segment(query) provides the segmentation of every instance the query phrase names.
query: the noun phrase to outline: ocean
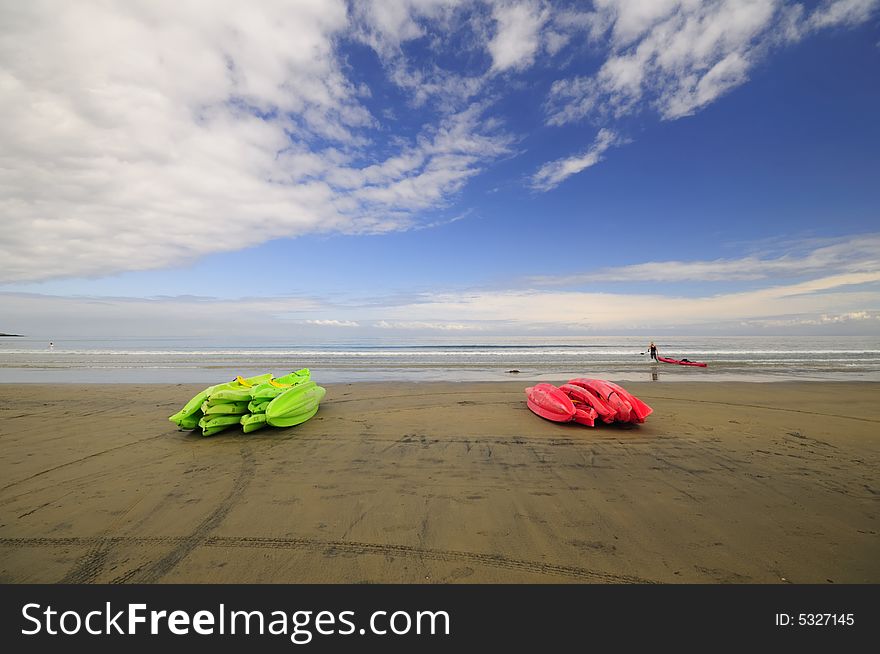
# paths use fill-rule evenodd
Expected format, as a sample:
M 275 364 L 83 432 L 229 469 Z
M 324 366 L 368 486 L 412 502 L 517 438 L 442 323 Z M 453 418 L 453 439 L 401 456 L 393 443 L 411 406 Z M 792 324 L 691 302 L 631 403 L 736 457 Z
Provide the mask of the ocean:
M 661 356 L 707 362 L 707 369 L 652 362 L 647 355 L 647 338 L 628 336 L 595 337 L 494 339 L 421 342 L 354 342 L 326 344 L 300 344 L 293 342 L 253 343 L 207 343 L 197 340 L 76 340 L 49 342 L 22 337 L 0 339 L 0 383 L 217 383 L 231 378 L 271 372 L 278 376 L 295 369 L 309 368 L 318 383 L 339 383 L 369 381 L 562 381 L 578 375 L 624 381 L 784 381 L 789 380 L 880 381 L 880 336 L 794 337 L 765 336 L 743 337 L 715 336 L 655 337 Z

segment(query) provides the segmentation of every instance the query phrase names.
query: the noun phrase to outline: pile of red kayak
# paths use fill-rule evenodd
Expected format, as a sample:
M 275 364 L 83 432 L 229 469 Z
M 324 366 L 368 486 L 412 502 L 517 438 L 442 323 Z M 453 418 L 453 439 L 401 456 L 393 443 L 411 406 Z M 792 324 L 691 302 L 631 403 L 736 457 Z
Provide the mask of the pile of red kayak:
M 574 422 L 588 426 L 594 426 L 597 420 L 606 423 L 618 422 L 642 424 L 653 409 L 618 385 L 611 382 L 597 379 L 578 378 L 571 380 L 559 387 L 546 383 L 540 383 L 525 389 L 529 409 L 540 417 L 556 422 Z

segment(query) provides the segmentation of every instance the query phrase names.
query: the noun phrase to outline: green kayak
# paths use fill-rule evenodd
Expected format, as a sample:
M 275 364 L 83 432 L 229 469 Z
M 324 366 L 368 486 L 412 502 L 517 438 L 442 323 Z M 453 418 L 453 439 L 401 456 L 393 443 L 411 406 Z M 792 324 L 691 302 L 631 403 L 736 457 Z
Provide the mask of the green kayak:
M 180 429 L 188 430 L 192 430 L 199 426 L 198 424 L 203 415 L 200 410 L 194 414 L 180 418 L 176 423 Z
M 240 421 L 244 433 L 250 433 L 267 425 L 266 419 L 267 420 L 265 413 L 257 413 L 241 416 Z
M 294 386 L 276 398 L 266 408 L 267 423 L 272 426 L 281 427 L 290 427 L 303 423 L 315 415 L 326 392 L 324 388 L 311 381 Z
M 226 403 L 249 402 L 251 398 L 251 387 L 238 387 L 240 388 L 223 389 L 212 392 L 209 397 L 208 404 L 211 405 Z
M 221 415 L 215 417 L 205 416 L 199 421 L 198 426 L 202 428 L 203 432 L 203 436 L 211 436 L 232 426 L 240 424 L 241 415 Z
M 202 411 L 205 415 L 228 414 L 242 415 L 248 412 L 248 402 L 234 402 L 211 404 L 206 401 L 202 406 Z
M 241 425 L 244 433 L 249 433 L 265 426 L 288 427 L 303 423 L 315 415 L 326 390 L 310 380 L 310 370 L 305 368 L 278 378 L 265 374 L 245 379 L 239 376 L 233 381 L 208 387 L 192 398 L 180 411 L 168 419 L 183 429 L 201 428 L 203 436 L 210 436 L 237 424 Z
M 272 374 L 264 374 L 243 380 L 239 377 L 234 381 L 211 386 L 205 389 L 192 398 L 180 411 L 168 418 L 181 429 L 194 429 L 202 415 L 202 406 L 214 392 L 229 389 L 246 387 L 260 384 L 271 378 Z
M 247 406 L 248 412 L 256 414 L 259 413 L 265 413 L 267 407 L 271 400 L 252 400 Z
M 251 394 L 251 399 L 256 400 L 271 400 L 288 390 L 292 387 L 310 381 L 310 373 L 309 369 L 302 369 L 297 371 L 276 379 L 269 380 L 258 385 L 253 388 Z

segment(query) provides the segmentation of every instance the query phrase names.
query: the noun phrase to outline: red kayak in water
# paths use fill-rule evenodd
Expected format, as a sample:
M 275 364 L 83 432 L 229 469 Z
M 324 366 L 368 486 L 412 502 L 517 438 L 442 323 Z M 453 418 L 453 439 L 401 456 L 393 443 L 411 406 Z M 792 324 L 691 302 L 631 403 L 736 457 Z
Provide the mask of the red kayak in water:
M 687 366 L 706 367 L 708 364 L 700 362 L 694 362 L 684 359 L 685 360 L 680 360 L 658 356 L 657 359 L 662 362 L 673 364 L 683 365 Z

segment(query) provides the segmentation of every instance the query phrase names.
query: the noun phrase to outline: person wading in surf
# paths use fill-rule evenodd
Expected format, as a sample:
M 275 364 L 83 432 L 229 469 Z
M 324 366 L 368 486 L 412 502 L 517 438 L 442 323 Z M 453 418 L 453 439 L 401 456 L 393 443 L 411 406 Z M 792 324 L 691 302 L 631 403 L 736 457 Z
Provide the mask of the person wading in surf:
M 652 341 L 649 346 L 649 351 L 651 359 L 656 360 L 657 360 L 657 349 L 656 345 Z

